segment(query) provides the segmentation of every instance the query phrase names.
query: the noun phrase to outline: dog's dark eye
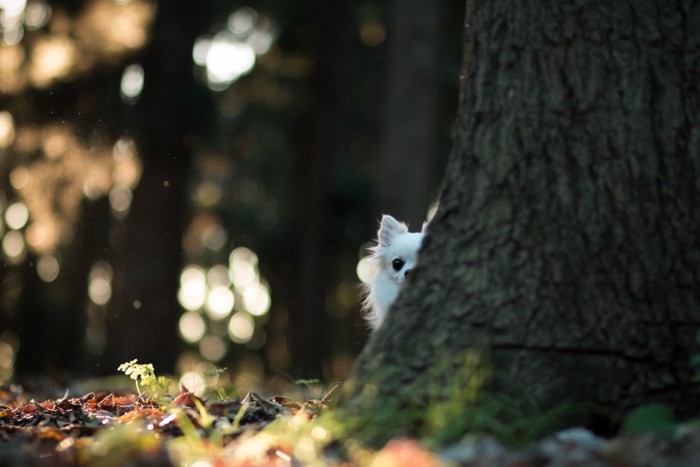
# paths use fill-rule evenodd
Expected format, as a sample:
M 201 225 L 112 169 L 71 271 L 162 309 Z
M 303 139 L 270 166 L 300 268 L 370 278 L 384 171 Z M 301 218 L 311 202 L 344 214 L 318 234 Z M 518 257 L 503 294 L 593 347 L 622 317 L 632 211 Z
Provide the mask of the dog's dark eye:
M 392 260 L 392 266 L 395 271 L 399 271 L 404 266 L 405 262 L 405 261 L 399 258 Z

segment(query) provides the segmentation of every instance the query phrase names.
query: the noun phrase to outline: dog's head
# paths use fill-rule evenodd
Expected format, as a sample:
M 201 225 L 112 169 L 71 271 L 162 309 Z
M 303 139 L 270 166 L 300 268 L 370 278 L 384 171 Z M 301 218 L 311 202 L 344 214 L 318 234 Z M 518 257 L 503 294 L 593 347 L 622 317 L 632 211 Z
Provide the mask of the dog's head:
M 415 267 L 422 242 L 424 236 L 422 232 L 409 232 L 407 226 L 388 215 L 383 215 L 378 233 L 378 243 L 374 251 L 379 260 L 380 267 L 385 274 L 398 284 L 402 283 Z

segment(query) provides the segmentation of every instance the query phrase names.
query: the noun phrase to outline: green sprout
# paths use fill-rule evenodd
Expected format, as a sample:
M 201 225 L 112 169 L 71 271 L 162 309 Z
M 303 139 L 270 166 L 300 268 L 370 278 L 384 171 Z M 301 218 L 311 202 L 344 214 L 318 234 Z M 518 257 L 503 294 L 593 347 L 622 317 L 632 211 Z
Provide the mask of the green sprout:
M 213 378 L 223 373 L 227 370 L 227 367 L 225 367 L 221 369 L 218 368 L 210 370 L 205 371 L 201 374 L 206 378 Z
M 166 377 L 157 377 L 155 374 L 153 364 L 138 364 L 138 360 L 135 359 L 131 361 L 123 363 L 118 367 L 118 371 L 124 372 L 124 374 L 134 380 L 139 397 L 143 395 L 139 383 L 153 391 L 156 394 L 165 393 L 168 391 L 170 384 L 170 380 Z

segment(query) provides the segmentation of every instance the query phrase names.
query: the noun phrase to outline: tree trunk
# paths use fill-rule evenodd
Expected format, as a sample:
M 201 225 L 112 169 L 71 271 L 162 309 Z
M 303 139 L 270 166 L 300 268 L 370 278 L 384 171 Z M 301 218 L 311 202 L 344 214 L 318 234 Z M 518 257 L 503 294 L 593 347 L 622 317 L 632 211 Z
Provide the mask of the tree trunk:
M 191 48 L 198 32 L 206 28 L 206 9 L 180 0 L 161 4 L 155 24 L 153 41 L 146 50 L 144 62 L 146 85 L 140 102 L 134 108 L 130 120 L 144 163 L 142 178 L 134 193 L 134 200 L 126 227 L 112 234 L 113 249 L 124 254 L 113 259 L 116 287 L 111 303 L 108 340 L 106 350 L 100 360 L 102 371 L 111 374 L 120 363 L 136 358 L 145 363 L 151 363 L 161 373 L 174 372 L 177 355 L 182 342 L 176 333 L 180 307 L 176 299 L 179 275 L 182 264 L 181 247 L 191 149 L 188 140 L 196 127 L 195 118 L 203 120 L 208 117 L 197 106 L 203 98 L 192 75 Z
M 697 414 L 700 400 L 689 360 L 699 349 L 695 337 L 700 325 L 700 32 L 700 4 L 690 0 L 670 3 L 663 0 L 517 2 L 510 0 L 468 1 L 465 41 L 464 85 L 455 131 L 455 149 L 447 171 L 440 207 L 428 233 L 413 281 L 396 302 L 385 323 L 363 351 L 350 378 L 347 407 L 421 409 L 426 402 L 454 400 L 454 385 L 463 386 L 461 402 L 471 401 L 468 389 L 478 387 L 485 374 L 474 363 L 476 354 L 488 360 L 493 383 L 489 391 L 534 414 L 569 400 L 577 410 L 575 423 L 591 423 L 596 416 L 615 423 L 630 407 L 653 401 L 666 402 L 681 415 Z M 397 431 L 422 432 L 430 422 L 430 410 L 423 410 Z
M 322 372 L 321 356 L 328 347 L 327 336 L 320 336 L 318 330 L 327 319 L 324 306 L 325 293 L 319 292 L 327 289 L 329 266 L 328 260 L 329 246 L 328 224 L 329 220 L 331 182 L 339 143 L 342 139 L 342 128 L 338 123 L 346 111 L 342 101 L 342 95 L 349 72 L 343 51 L 347 49 L 349 36 L 346 27 L 349 10 L 348 4 L 338 0 L 324 3 L 320 10 L 318 22 L 321 26 L 317 54 L 318 60 L 316 72 L 313 78 L 313 93 L 305 128 L 311 136 L 302 142 L 299 149 L 300 201 L 297 205 L 301 225 L 296 264 L 295 302 L 292 317 L 291 349 L 295 365 L 294 373 L 305 378 L 319 376 Z

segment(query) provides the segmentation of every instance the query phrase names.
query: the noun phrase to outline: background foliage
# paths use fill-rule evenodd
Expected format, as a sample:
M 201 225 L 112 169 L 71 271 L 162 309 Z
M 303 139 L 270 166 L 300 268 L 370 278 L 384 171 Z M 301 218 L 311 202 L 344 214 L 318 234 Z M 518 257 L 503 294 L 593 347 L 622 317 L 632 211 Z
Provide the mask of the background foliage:
M 0 271 L 0 380 L 36 374 L 59 377 L 113 374 L 120 363 L 136 358 L 189 379 L 211 367 L 229 367 L 218 381 L 239 387 L 276 386 L 301 378 L 342 379 L 368 335 L 359 315 L 356 265 L 381 213 L 388 210 L 418 226 L 436 194 L 450 146 L 451 125 L 456 106 L 464 2 L 444 0 L 429 6 L 416 2 L 221 1 L 71 0 L 0 0 L 0 194 L 2 267 Z M 403 142 L 416 150 L 392 151 Z M 415 135 L 430 134 L 416 146 Z

